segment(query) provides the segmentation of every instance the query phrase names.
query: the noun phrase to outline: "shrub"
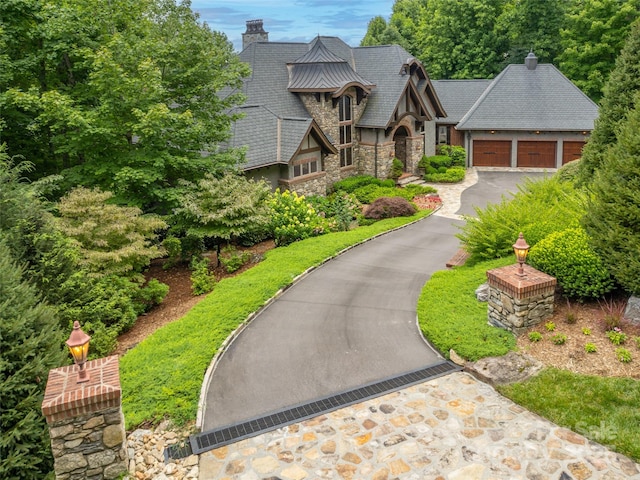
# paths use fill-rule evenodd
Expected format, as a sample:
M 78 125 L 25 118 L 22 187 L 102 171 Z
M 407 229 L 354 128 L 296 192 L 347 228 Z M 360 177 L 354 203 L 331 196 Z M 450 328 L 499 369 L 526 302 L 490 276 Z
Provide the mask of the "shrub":
M 616 357 L 620 362 L 624 363 L 628 363 L 632 361 L 632 357 L 630 352 L 626 349 L 621 347 L 616 349 L 615 352 Z
M 613 344 L 618 346 L 624 344 L 627 338 L 627 335 L 620 330 L 619 328 L 615 328 L 614 330 L 610 330 L 606 332 L 606 334 L 608 338 Z
M 414 184 L 408 184 L 403 188 L 411 197 L 404 197 L 410 200 L 416 196 L 420 195 L 424 195 L 428 194 L 437 193 L 437 190 L 431 186 Z
M 583 327 L 582 329 L 582 333 L 585 335 L 591 335 L 591 329 L 587 327 Z
M 133 297 L 134 303 L 136 307 L 136 312 L 138 315 L 148 311 L 155 306 L 161 304 L 169 290 L 169 286 L 153 278 L 143 287 L 137 290 Z
M 597 352 L 597 348 L 595 344 L 591 343 L 586 343 L 584 347 L 585 352 L 588 353 L 595 353 Z
M 317 196 L 306 198 L 316 211 L 324 215 L 327 220 L 332 231 L 345 231 L 349 229 L 353 221 L 358 219 L 361 213 L 361 204 L 358 200 L 355 195 L 341 191 L 337 192 L 325 197 Z
M 281 193 L 278 188 L 271 196 L 270 202 L 272 213 L 270 227 L 272 232 L 277 246 L 284 246 L 296 241 L 326 233 L 328 229 L 327 221 L 319 216 L 313 207 L 305 200 L 304 196 L 299 196 L 296 192 L 285 191 Z
M 528 243 L 533 246 L 551 233 L 577 226 L 585 211 L 586 194 L 578 190 L 570 183 L 563 183 L 552 177 L 538 181 L 526 180 L 524 185 L 519 187 L 519 192 L 511 199 L 504 197 L 500 204 L 490 204 L 484 209 L 476 209 L 476 217 L 467 217 L 467 221 L 462 227 L 462 232 L 457 235 L 471 256 L 468 262 L 472 263 L 482 260 L 510 256 L 514 255 L 512 247 L 518 232 L 523 231 Z
M 567 163 L 557 170 L 554 176 L 558 181 L 563 182 L 571 182 L 573 183 L 576 179 L 579 171 L 580 165 L 580 158 Z
M 555 277 L 566 296 L 579 299 L 592 298 L 599 298 L 613 289 L 614 285 L 608 271 L 604 266 L 600 258 L 590 246 L 588 236 L 582 228 L 576 227 L 552 233 L 531 248 L 529 259 L 532 266 L 546 273 Z
M 377 199 L 369 206 L 367 208 L 364 213 L 365 218 L 373 219 L 380 220 L 378 219 L 391 218 L 405 216 L 410 216 L 416 213 L 416 207 L 404 198 L 396 197 L 383 197 Z
M 452 167 L 452 160 L 450 156 L 444 155 L 437 155 L 431 156 L 426 158 L 426 164 L 434 168 L 438 169 L 442 167 L 447 168 Z
M 459 146 L 445 145 L 440 145 L 438 148 L 439 153 L 443 155 L 447 156 L 451 158 L 451 166 L 465 167 L 466 163 L 466 151 L 463 147 Z
M 404 170 L 404 166 L 402 162 L 398 158 L 394 158 L 392 162 L 391 168 L 389 174 L 389 178 L 394 179 L 398 179 L 402 174 Z
M 228 273 L 232 273 L 236 271 L 249 261 L 251 254 L 248 252 L 240 252 L 232 245 L 226 245 L 221 251 L 219 258 L 220 262 Z
M 635 343 L 637 348 L 640 349 L 640 336 L 635 336 L 633 339 Z
M 541 339 L 542 341 L 542 334 L 539 332 L 535 331 L 528 333 L 528 337 L 531 342 L 539 342 Z
M 209 260 L 205 258 L 199 259 L 197 257 L 193 257 L 191 264 L 191 268 L 192 272 L 191 276 L 192 288 L 192 293 L 195 295 L 199 295 L 211 292 L 214 288 L 216 284 L 215 278 L 209 270 Z
M 551 321 L 550 321 L 545 324 L 545 326 L 546 330 L 550 332 L 554 331 L 556 327 L 555 323 Z
M 426 173 L 424 177 L 425 181 L 437 183 L 456 183 L 461 181 L 464 179 L 466 172 L 464 167 L 452 167 L 444 170 L 443 173 L 442 168 L 439 168 L 437 173 Z
M 368 185 L 354 190 L 354 194 L 357 200 L 363 204 L 370 204 L 377 199 L 383 197 L 401 197 L 410 201 L 415 196 L 412 190 L 408 190 L 404 188 L 400 188 L 393 186 L 391 187 L 379 185 Z
M 552 340 L 554 344 L 558 345 L 562 345 L 566 342 L 567 338 L 568 337 L 564 334 L 557 334 L 552 336 Z
M 163 269 L 168 269 L 174 266 L 179 263 L 182 259 L 182 245 L 180 239 L 173 236 L 169 236 L 163 240 L 162 245 L 167 253 L 168 257 L 163 265 Z
M 333 184 L 332 189 L 336 192 L 340 191 L 348 193 L 353 193 L 357 189 L 364 186 L 373 184 L 374 185 L 381 185 L 383 182 L 375 177 L 367 175 L 361 175 L 357 176 L 348 177 Z M 395 186 L 395 182 L 391 181 L 391 186 Z

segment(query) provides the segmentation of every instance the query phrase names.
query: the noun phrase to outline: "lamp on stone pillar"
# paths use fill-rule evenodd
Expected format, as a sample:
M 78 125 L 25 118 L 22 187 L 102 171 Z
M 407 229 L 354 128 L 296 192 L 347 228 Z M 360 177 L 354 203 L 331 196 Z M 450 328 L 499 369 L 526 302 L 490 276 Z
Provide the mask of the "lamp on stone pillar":
M 519 267 L 517 274 L 521 276 L 525 276 L 523 266 L 526 260 L 530 247 L 525 240 L 521 231 L 516 242 L 513 246 L 514 252 L 516 256 Z
M 69 339 L 65 342 L 69 348 L 75 362 L 79 368 L 77 383 L 81 383 L 89 381 L 90 378 L 88 372 L 85 368 L 85 364 L 87 359 L 89 344 L 91 337 L 82 331 L 78 321 L 74 321 L 73 330 L 70 335 Z

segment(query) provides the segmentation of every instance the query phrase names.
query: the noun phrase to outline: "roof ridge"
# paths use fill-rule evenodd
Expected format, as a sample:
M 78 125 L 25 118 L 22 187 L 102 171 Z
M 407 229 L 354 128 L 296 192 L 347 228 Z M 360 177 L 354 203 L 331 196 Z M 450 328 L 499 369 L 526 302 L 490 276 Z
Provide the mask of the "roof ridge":
M 503 78 L 506 73 L 514 64 L 510 64 L 505 67 L 501 73 L 496 76 L 474 103 L 472 106 L 458 123 L 456 127 L 457 128 L 461 127 L 468 119 L 472 114 L 482 103 L 499 82 Z

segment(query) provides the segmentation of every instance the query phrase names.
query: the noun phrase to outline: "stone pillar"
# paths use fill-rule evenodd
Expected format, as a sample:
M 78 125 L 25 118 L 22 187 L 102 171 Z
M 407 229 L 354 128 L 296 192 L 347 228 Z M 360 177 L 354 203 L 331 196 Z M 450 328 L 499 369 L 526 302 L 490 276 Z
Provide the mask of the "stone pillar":
M 519 265 L 515 264 L 487 271 L 487 276 L 490 292 L 488 303 L 488 317 L 489 323 L 495 326 L 509 330 L 517 334 L 523 333 L 528 328 L 539 323 L 553 313 L 555 289 L 557 283 L 556 279 L 525 264 L 524 269 L 525 276 L 518 275 Z
M 127 471 L 126 452 L 124 448 L 125 436 L 124 419 L 121 407 L 121 394 L 118 356 L 112 356 L 87 362 L 86 367 L 91 379 L 83 383 L 77 383 L 78 367 L 74 365 L 53 369 L 49 373 L 42 409 L 50 430 L 56 480 L 65 480 L 86 479 L 91 480 L 114 479 Z

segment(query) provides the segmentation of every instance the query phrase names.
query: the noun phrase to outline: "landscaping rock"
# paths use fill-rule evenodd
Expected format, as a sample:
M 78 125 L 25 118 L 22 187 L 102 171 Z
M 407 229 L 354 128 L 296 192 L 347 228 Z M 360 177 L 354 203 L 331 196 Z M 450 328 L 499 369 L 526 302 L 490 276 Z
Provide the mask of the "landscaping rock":
M 486 302 L 489 300 L 490 292 L 490 288 L 488 284 L 489 283 L 484 283 L 478 287 L 475 291 L 475 294 L 478 301 L 482 302 Z
M 640 298 L 635 296 L 631 296 L 628 300 L 624 315 L 624 317 L 632 323 L 636 324 L 640 324 Z
M 467 363 L 466 360 L 457 354 L 454 349 L 450 349 L 449 354 L 449 358 L 452 362 L 456 364 L 464 367 Z
M 534 376 L 542 370 L 543 366 L 542 362 L 530 356 L 513 351 L 501 357 L 488 357 L 466 365 L 466 370 L 470 372 L 479 379 L 492 385 L 499 385 L 525 381 L 529 378 Z

